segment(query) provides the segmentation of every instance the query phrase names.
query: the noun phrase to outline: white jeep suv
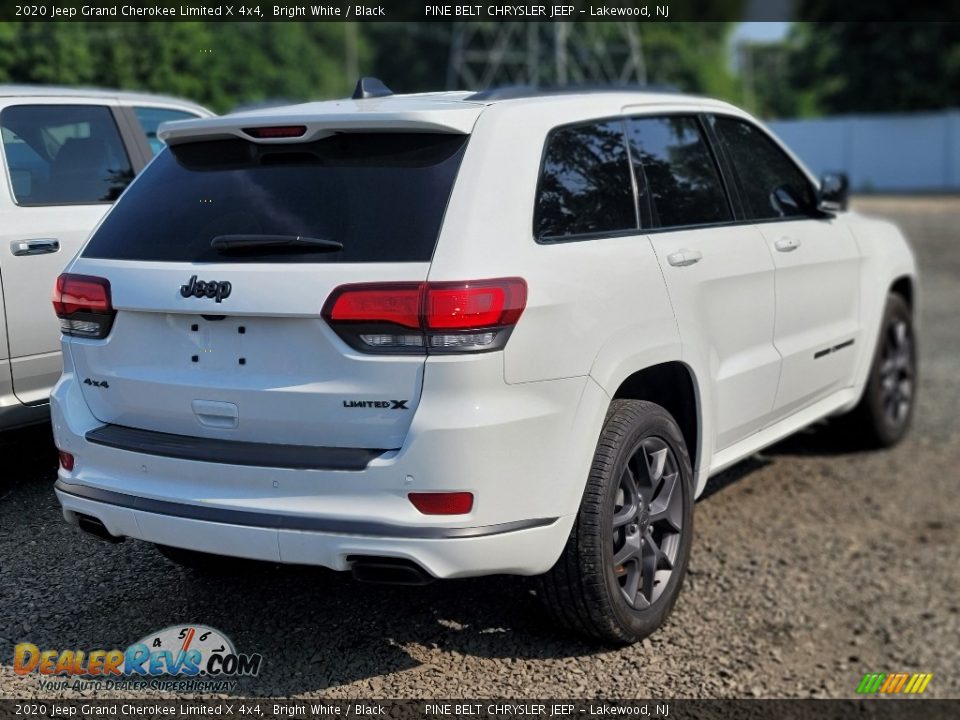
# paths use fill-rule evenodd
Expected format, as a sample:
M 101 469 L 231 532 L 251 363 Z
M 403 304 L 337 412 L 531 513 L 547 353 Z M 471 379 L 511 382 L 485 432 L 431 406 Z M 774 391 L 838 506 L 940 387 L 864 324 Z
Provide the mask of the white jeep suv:
M 693 502 L 711 475 L 822 417 L 854 411 L 846 426 L 876 445 L 894 444 L 905 432 L 914 406 L 916 269 L 909 247 L 895 226 L 846 211 L 846 188 L 838 175 L 817 183 L 790 152 L 747 114 L 723 102 L 674 94 L 619 91 L 524 94 L 515 90 L 394 96 L 377 83 L 362 81 L 354 98 L 164 125 L 160 133 L 168 145 L 127 190 L 56 285 L 54 304 L 63 332 L 64 373 L 53 393 L 54 432 L 62 463 L 55 489 L 68 520 L 106 539 L 139 538 L 188 565 L 220 555 L 352 570 L 359 578 L 411 582 L 501 573 L 543 575 L 540 594 L 562 624 L 606 642 L 633 642 L 662 624 L 679 592 L 692 542 Z

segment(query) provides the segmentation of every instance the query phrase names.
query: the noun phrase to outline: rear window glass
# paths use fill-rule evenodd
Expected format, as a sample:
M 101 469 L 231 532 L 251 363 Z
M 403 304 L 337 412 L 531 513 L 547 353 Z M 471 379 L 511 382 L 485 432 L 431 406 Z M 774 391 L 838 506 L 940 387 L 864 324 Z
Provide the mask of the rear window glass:
M 636 229 L 637 221 L 629 163 L 621 121 L 615 120 L 560 128 L 552 132 L 548 138 L 538 190 L 534 222 L 535 234 L 539 239 L 546 240 L 582 235 L 601 234 Z
M 116 199 L 132 179 L 134 174 L 111 111 L 108 107 L 79 105 L 19 105 L 5 108 L 0 114 L 0 132 L 15 200 L 20 206 L 33 206 L 106 203 Z
M 259 144 L 237 139 L 190 143 L 164 149 L 102 223 L 83 253 L 88 258 L 184 262 L 429 262 L 467 141 L 467 135 L 382 133 L 378 134 L 341 133 L 310 143 Z M 308 251 L 296 245 L 233 252 L 213 249 L 212 240 L 226 236 L 310 238 L 342 244 L 339 250 Z

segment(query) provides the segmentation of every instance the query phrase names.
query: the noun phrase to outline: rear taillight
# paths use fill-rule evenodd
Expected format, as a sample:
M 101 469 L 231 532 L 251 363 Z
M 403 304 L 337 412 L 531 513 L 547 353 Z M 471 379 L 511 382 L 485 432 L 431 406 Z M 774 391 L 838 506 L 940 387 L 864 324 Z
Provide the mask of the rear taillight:
M 503 347 L 526 306 L 527 286 L 523 278 L 503 278 L 499 279 L 462 282 L 384 283 L 342 285 L 335 289 L 322 310 L 323 317 L 344 341 L 356 349 L 367 352 L 419 354 L 493 351 Z
M 106 278 L 65 273 L 57 278 L 53 299 L 53 306 L 60 322 L 61 331 L 66 335 L 101 339 L 109 334 L 116 313 L 112 306 L 110 283 Z
M 75 460 L 74 456 L 70 453 L 62 450 L 58 450 L 59 460 L 61 467 L 68 472 L 74 470 Z

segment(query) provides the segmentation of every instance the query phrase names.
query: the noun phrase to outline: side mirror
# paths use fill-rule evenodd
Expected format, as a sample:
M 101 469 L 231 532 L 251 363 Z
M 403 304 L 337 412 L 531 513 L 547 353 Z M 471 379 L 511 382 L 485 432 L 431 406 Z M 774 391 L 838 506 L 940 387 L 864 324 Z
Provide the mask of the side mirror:
M 827 172 L 822 176 L 817 199 L 819 208 L 824 211 L 831 212 L 846 210 L 848 204 L 849 188 L 849 181 L 847 175 L 841 172 Z

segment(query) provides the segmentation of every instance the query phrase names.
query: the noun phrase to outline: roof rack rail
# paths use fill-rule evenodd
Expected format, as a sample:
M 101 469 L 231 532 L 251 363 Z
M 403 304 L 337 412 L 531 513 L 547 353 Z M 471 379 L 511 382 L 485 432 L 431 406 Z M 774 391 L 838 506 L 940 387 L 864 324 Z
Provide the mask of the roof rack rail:
M 515 85 L 492 87 L 474 93 L 463 99 L 467 101 L 480 102 L 580 93 L 619 92 L 630 92 L 676 94 L 685 94 L 674 86 L 659 84 L 587 84 L 579 85 L 550 86 Z
M 356 100 L 390 96 L 394 94 L 381 80 L 373 77 L 362 77 L 358 82 L 351 97 Z

